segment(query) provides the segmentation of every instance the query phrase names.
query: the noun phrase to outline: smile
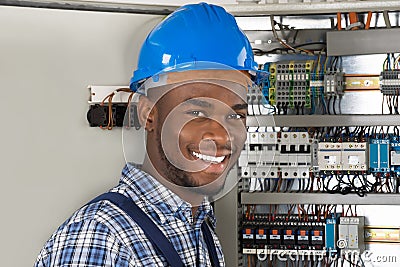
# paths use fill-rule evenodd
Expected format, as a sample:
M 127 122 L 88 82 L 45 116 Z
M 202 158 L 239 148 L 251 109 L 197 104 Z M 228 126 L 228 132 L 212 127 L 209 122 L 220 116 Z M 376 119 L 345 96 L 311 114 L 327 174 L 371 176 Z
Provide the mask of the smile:
M 226 157 L 227 156 L 223 156 L 215 157 L 217 156 L 206 155 L 192 151 L 192 155 L 201 160 L 209 162 L 213 164 L 218 164 L 222 162 Z

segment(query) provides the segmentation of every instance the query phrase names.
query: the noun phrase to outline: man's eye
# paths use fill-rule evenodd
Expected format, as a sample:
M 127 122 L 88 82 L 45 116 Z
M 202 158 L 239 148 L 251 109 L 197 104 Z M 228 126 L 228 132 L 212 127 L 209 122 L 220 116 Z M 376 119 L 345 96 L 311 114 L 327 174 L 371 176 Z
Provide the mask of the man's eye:
M 246 117 L 246 115 L 237 113 L 233 114 L 228 115 L 228 117 L 226 118 L 231 119 L 238 120 L 245 119 Z
M 207 117 L 207 116 L 204 112 L 196 110 L 192 110 L 194 111 L 189 111 L 186 113 L 195 117 Z

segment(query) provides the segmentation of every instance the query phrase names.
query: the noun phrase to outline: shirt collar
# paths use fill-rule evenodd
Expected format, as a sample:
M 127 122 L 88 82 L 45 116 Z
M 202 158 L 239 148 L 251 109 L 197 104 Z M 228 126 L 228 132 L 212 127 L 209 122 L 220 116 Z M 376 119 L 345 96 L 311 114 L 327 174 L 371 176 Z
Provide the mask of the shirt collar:
M 150 175 L 140 169 L 140 165 L 129 163 L 127 163 L 122 171 L 121 182 L 128 185 L 134 192 L 133 198 L 139 199 L 149 206 L 145 207 L 147 208 L 151 207 L 158 216 L 162 225 L 167 220 L 169 216 L 175 216 L 178 211 L 185 215 L 186 219 L 194 220 L 191 217 L 191 204 L 185 201 Z M 205 218 L 208 218 L 212 225 L 215 227 L 215 220 L 213 211 L 211 205 L 207 199 L 204 199 L 198 209 L 197 216 L 197 221 L 204 221 Z

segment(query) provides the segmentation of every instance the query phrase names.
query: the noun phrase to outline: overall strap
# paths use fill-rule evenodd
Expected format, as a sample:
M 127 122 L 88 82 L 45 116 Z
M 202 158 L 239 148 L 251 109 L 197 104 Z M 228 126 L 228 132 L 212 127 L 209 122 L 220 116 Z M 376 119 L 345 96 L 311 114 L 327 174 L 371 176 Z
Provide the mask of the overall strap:
M 136 203 L 129 198 L 119 193 L 115 192 L 109 192 L 101 195 L 97 197 L 88 203 L 89 204 L 103 200 L 107 200 L 114 204 L 127 213 L 138 225 L 143 231 L 146 236 L 155 248 L 160 254 L 164 256 L 168 263 L 172 267 L 184 267 L 184 264 L 181 259 L 177 252 L 173 246 L 165 236 L 162 232 L 148 216 L 144 211 L 137 206 Z
M 204 221 L 201 226 L 201 227 L 203 234 L 207 247 L 211 263 L 213 267 L 219 267 L 219 261 L 217 252 L 213 237 L 210 229 L 206 221 Z

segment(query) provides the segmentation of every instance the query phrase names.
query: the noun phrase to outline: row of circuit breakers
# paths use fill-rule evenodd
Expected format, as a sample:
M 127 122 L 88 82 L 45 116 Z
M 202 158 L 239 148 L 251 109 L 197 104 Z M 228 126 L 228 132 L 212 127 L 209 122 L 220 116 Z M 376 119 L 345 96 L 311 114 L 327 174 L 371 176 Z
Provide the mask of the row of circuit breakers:
M 298 216 L 294 215 L 275 215 L 273 222 L 268 214 L 256 214 L 250 219 L 244 219 L 241 234 L 242 254 L 258 254 L 274 255 L 290 254 L 314 256 L 318 255 L 322 256 L 327 254 L 331 256 L 335 255 L 340 251 L 341 255 L 351 252 L 363 252 L 365 248 L 364 241 L 364 227 L 365 217 L 361 216 L 355 216 L 349 217 L 345 216 L 339 217 L 332 216 L 326 219 L 313 217 L 306 222 L 299 220 Z
M 400 137 L 392 134 L 385 134 L 382 138 L 372 137 L 363 139 L 351 138 L 326 138 L 320 139 L 310 138 L 308 132 L 248 132 L 247 140 L 239 158 L 238 164 L 241 169 L 241 176 L 245 178 L 286 178 L 291 179 L 306 178 L 310 178 L 310 171 L 315 173 L 322 172 L 337 171 L 349 173 L 359 172 L 370 173 L 390 173 L 388 172 L 400 173 Z

